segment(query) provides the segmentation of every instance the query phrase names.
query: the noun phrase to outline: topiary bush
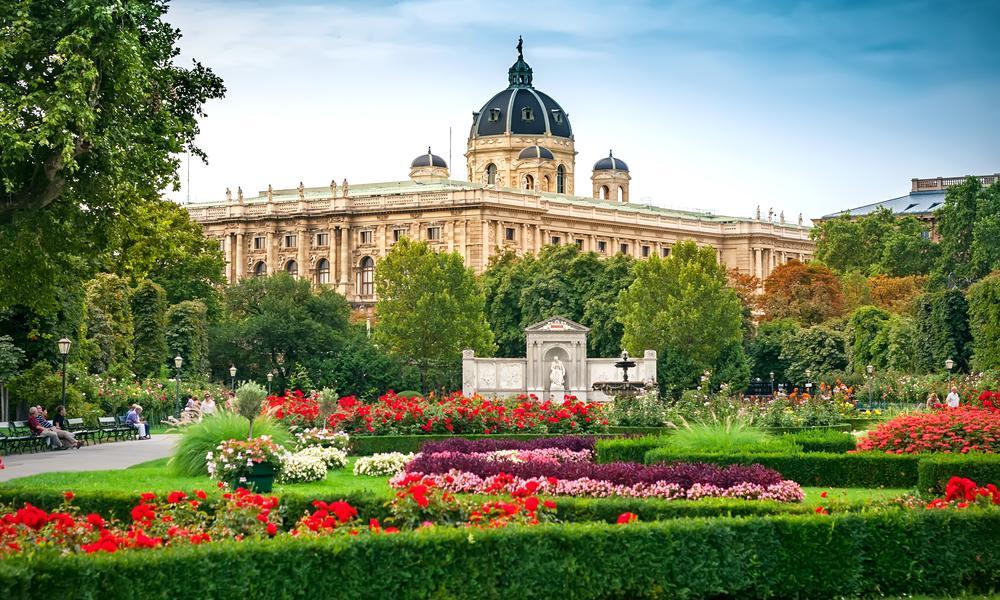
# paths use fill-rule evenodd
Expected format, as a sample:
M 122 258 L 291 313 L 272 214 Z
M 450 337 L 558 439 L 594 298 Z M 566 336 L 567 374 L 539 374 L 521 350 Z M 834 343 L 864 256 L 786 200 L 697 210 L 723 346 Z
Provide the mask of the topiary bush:
M 825 429 L 807 430 L 788 434 L 784 436 L 800 447 L 805 452 L 829 452 L 840 453 L 852 451 L 856 448 L 856 439 L 852 434 L 840 431 Z
M 247 440 L 250 433 L 250 420 L 229 412 L 221 412 L 216 415 L 181 429 L 181 437 L 168 464 L 175 473 L 188 476 L 202 476 L 206 474 L 206 455 L 216 449 L 219 444 L 226 440 L 236 439 Z M 291 435 L 281 424 L 268 417 L 258 417 L 254 422 L 254 432 L 257 437 L 269 435 L 275 443 L 285 446 L 292 441 Z
M 1000 455 L 970 453 L 965 455 L 943 454 L 929 455 L 921 458 L 918 468 L 918 488 L 922 493 L 939 494 L 944 491 L 946 483 L 951 477 L 956 476 L 971 479 L 982 486 L 989 484 L 1000 486 Z

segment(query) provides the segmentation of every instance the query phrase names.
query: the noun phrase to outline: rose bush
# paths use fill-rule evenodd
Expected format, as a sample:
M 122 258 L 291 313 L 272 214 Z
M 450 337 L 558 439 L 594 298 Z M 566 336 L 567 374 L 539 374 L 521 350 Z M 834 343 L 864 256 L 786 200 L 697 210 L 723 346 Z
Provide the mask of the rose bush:
M 987 399 L 990 404 L 982 407 L 964 405 L 954 409 L 945 408 L 903 415 L 880 425 L 874 430 L 870 431 L 858 441 L 857 451 L 880 451 L 898 454 L 928 452 L 962 453 L 975 452 L 995 453 L 1000 451 L 1000 410 L 993 408 L 991 400 Z
M 980 486 L 975 482 L 969 479 L 960 477 L 952 477 L 947 483 L 944 497 L 934 499 L 925 506 L 930 509 L 943 509 L 952 508 L 963 509 L 972 506 L 980 506 L 985 507 L 1000 506 L 1000 490 L 992 483 L 985 486 Z

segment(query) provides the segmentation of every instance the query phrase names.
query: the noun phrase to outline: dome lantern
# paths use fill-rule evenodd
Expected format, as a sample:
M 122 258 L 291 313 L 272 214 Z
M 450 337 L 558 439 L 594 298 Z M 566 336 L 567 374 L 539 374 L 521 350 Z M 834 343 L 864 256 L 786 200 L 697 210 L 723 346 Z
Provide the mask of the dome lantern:
M 430 146 L 428 146 L 426 154 L 422 154 L 418 156 L 411 161 L 410 177 L 414 182 L 427 182 L 444 179 L 448 179 L 449 175 L 448 165 L 444 159 L 432 153 Z
M 608 157 L 600 159 L 594 165 L 591 179 L 593 184 L 593 197 L 596 199 L 628 204 L 630 175 L 628 165 L 623 161 L 613 156 L 613 152 L 609 151 Z

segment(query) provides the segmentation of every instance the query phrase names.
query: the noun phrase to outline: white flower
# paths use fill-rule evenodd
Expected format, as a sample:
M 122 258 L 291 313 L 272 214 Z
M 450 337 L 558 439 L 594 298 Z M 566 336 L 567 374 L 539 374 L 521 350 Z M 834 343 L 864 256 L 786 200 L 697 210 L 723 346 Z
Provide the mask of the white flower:
M 411 461 L 414 457 L 414 453 L 406 454 L 398 452 L 392 452 L 390 453 L 381 453 L 370 456 L 360 457 L 355 463 L 353 471 L 356 476 L 392 476 L 402 471 L 407 463 Z

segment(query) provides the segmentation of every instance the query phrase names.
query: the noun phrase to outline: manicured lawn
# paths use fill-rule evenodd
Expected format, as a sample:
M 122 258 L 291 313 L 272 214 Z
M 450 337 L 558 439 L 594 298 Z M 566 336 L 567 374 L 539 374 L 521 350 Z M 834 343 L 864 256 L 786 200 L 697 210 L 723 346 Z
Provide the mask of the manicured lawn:
M 6 488 L 25 486 L 34 489 L 45 488 L 83 492 L 87 491 L 110 490 L 140 493 L 148 491 L 157 492 L 177 490 L 208 489 L 216 486 L 216 482 L 207 477 L 189 477 L 175 475 L 167 465 L 167 458 L 139 464 L 127 469 L 103 471 L 45 473 L 14 479 L 0 485 Z M 355 458 L 351 458 L 349 464 L 342 470 L 329 472 L 326 481 L 305 484 L 275 485 L 275 493 L 279 495 L 286 490 L 306 494 L 313 492 L 320 494 L 362 492 L 371 492 L 389 495 L 389 488 L 385 478 L 354 476 L 352 470 Z

